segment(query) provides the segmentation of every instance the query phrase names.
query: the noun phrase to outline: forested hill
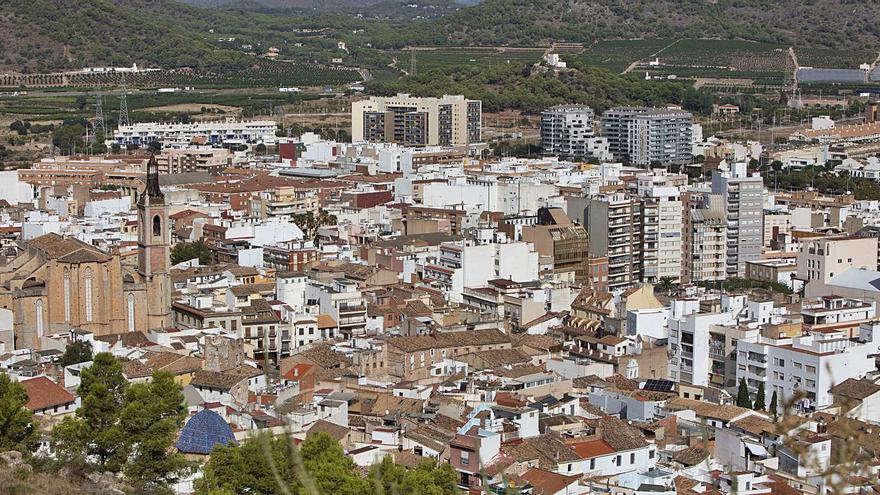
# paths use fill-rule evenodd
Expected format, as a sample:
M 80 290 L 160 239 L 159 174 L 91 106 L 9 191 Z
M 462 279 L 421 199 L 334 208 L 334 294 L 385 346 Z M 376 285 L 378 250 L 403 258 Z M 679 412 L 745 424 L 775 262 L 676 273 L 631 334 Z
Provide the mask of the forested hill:
M 528 45 L 555 40 L 582 42 L 611 38 L 716 38 L 779 42 L 796 45 L 838 48 L 880 48 L 880 2 L 860 0 L 543 0 L 485 0 L 480 4 L 460 11 L 437 21 L 450 40 L 458 43 Z
M 39 72 L 96 65 L 128 65 L 135 62 L 152 66 L 226 70 L 253 62 L 234 47 L 217 42 L 220 37 L 236 36 L 241 40 L 297 46 L 296 28 L 321 28 L 325 36 L 312 38 L 312 49 L 326 45 L 334 47 L 337 38 L 348 41 L 351 47 L 395 48 L 421 44 L 498 45 L 538 45 L 553 41 L 590 42 L 599 39 L 632 38 L 717 38 L 780 42 L 786 44 L 844 49 L 880 50 L 880 1 L 851 0 L 486 0 L 436 19 L 406 21 L 400 18 L 388 20 L 315 12 L 308 16 L 284 11 L 254 11 L 243 7 L 276 0 L 239 0 L 236 8 L 197 7 L 172 0 L 0 0 L 0 70 Z M 333 0 L 341 4 L 368 3 L 375 0 Z M 455 5 L 454 0 L 437 0 L 438 4 Z M 226 0 L 194 0 L 221 4 Z M 286 53 L 296 58 L 295 48 Z

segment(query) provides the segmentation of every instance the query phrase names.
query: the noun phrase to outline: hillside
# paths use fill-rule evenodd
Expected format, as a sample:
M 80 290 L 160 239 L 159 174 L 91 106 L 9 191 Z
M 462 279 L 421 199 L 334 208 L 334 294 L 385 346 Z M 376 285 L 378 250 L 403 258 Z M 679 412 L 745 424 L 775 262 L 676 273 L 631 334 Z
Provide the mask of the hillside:
M 469 44 L 490 44 L 529 45 L 556 40 L 584 42 L 613 38 L 709 38 L 742 39 L 843 49 L 872 47 L 880 49 L 880 28 L 875 21 L 880 15 L 880 3 L 855 0 L 655 0 L 648 2 L 637 0 L 486 0 L 482 3 L 436 21 L 450 42 Z
M 554 41 L 591 42 L 601 39 L 647 38 L 707 38 L 740 39 L 836 49 L 876 51 L 880 48 L 880 3 L 857 0 L 813 0 L 805 2 L 790 0 L 590 0 L 487 0 L 466 8 L 451 0 L 423 3 L 409 14 L 383 16 L 383 11 L 407 11 L 395 0 L 193 0 L 189 1 L 214 7 L 189 5 L 172 0 L 0 0 L 0 70 L 38 72 L 98 65 L 129 65 L 133 63 L 163 67 L 192 67 L 201 71 L 245 70 L 255 60 L 243 54 L 241 46 L 282 46 L 286 56 L 302 62 L 329 59 L 338 39 L 347 40 L 352 47 L 398 48 L 409 45 L 540 45 Z M 354 63 L 376 67 L 389 63 L 373 50 L 363 49 L 351 54 Z M 299 6 L 307 10 L 263 10 L 259 7 Z M 220 43 L 221 37 L 235 37 L 236 44 Z M 307 35 L 309 29 L 320 29 L 321 36 Z M 342 10 L 324 12 L 335 5 Z M 431 16 L 425 9 L 436 6 Z M 308 8 L 323 5 L 319 12 Z

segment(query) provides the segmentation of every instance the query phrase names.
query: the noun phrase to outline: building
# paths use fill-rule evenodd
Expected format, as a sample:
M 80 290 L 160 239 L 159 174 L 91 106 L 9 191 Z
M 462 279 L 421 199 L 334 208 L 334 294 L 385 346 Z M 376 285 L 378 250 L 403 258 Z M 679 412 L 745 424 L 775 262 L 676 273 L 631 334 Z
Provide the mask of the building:
M 815 411 L 833 404 L 832 386 L 850 379 L 861 378 L 876 368 L 874 355 L 878 350 L 878 333 L 880 329 L 877 322 L 861 323 L 859 338 L 851 340 L 846 332 L 826 331 L 791 338 L 771 339 L 759 336 L 750 340 L 739 340 L 737 347 L 737 380 L 744 377 L 751 391 L 756 391 L 762 381 L 768 398 L 776 392 L 779 408 L 794 401 L 793 409 L 800 411 Z
M 727 275 L 727 223 L 723 211 L 719 208 L 700 208 L 691 203 L 685 210 L 683 253 L 682 267 L 683 271 L 683 279 L 688 282 L 697 282 L 720 281 L 725 279 Z
M 712 195 L 717 195 L 725 213 L 727 224 L 727 275 L 733 277 L 745 277 L 745 262 L 760 259 L 762 254 L 764 237 L 763 216 L 764 189 L 763 178 L 758 174 L 748 175 L 746 163 L 737 163 L 732 165 L 730 171 L 714 171 L 711 186 Z
M 680 189 L 674 183 L 687 181 L 686 176 L 670 175 L 656 173 L 638 177 L 638 193 L 643 199 L 642 239 L 643 243 L 643 272 L 642 277 L 644 282 L 655 283 L 662 279 L 666 278 L 678 283 L 682 276 L 683 206 Z
M 599 194 L 581 201 L 569 201 L 569 207 L 575 217 L 582 217 L 589 237 L 589 258 L 607 258 L 608 289 L 612 291 L 629 287 L 641 281 L 643 268 L 642 261 L 643 248 L 642 231 L 642 218 L 643 202 L 641 198 L 633 198 L 622 192 L 611 192 Z M 581 205 L 585 205 L 581 211 L 577 211 Z
M 261 121 L 238 121 L 230 119 L 225 121 L 211 121 L 191 123 L 138 123 L 120 126 L 114 133 L 113 141 L 120 146 L 134 145 L 139 146 L 145 146 L 153 142 L 161 142 L 164 146 L 173 145 L 187 145 L 195 141 L 213 145 L 228 142 L 274 144 L 276 140 L 277 123 L 271 120 Z
M 167 327 L 171 325 L 171 285 L 169 275 L 169 254 L 170 240 L 168 210 L 158 183 L 156 159 L 151 158 L 148 167 L 147 187 L 138 199 L 138 218 L 137 267 L 124 264 L 118 252 L 109 253 L 74 238 L 51 233 L 21 243 L 22 252 L 0 270 L 0 303 L 14 312 L 15 348 L 41 349 L 43 337 L 77 328 L 89 331 L 97 336 Z
M 573 223 L 561 208 L 539 208 L 536 225 L 522 226 L 522 239 L 527 242 L 532 243 L 539 255 L 547 257 L 552 261 L 554 277 L 584 282 L 590 278 L 589 265 L 588 234 L 584 227 Z
M 693 118 L 691 114 L 680 110 L 640 107 L 617 107 L 603 112 L 600 122 L 602 136 L 608 139 L 609 150 L 615 159 L 642 166 L 658 165 L 682 165 L 690 163 L 692 159 L 692 146 Z
M 544 110 L 541 115 L 541 141 L 544 154 L 576 158 L 584 158 L 593 157 L 603 161 L 611 159 L 607 140 L 594 136 L 594 111 L 589 106 L 575 105 L 559 105 Z
M 797 259 L 797 278 L 806 284 L 805 296 L 809 298 L 822 296 L 828 294 L 832 278 L 852 268 L 872 271 L 876 269 L 878 257 L 877 252 L 878 238 L 863 237 L 835 236 L 806 239 L 801 244 Z
M 218 175 L 232 164 L 232 154 L 228 149 L 222 148 L 212 149 L 187 148 L 183 149 L 167 149 L 155 157 L 161 174 L 177 174 L 193 172 L 204 172 L 213 175 Z
M 352 104 L 352 141 L 387 142 L 410 146 L 461 146 L 481 142 L 481 128 L 482 108 L 480 100 L 469 100 L 460 95 L 445 95 L 440 98 L 427 98 L 413 97 L 408 94 L 400 94 L 390 97 L 372 97 L 364 100 L 356 101 Z

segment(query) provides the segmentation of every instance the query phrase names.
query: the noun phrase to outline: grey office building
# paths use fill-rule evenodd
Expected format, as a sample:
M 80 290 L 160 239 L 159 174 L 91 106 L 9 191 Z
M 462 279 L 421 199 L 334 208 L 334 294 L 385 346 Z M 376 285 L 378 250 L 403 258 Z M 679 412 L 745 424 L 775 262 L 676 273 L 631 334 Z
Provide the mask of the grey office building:
M 605 111 L 600 118 L 601 135 L 608 139 L 609 148 L 615 159 L 636 165 L 648 167 L 653 164 L 670 165 L 682 165 L 690 163 L 692 159 L 692 146 L 693 116 L 688 112 L 679 110 L 642 107 L 619 107 Z

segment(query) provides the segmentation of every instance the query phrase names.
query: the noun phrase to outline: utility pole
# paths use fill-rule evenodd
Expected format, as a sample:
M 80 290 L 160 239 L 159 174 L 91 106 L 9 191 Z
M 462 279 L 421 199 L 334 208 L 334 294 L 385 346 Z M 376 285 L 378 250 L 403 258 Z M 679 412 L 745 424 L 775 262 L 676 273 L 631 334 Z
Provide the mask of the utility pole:
M 99 129 L 102 135 L 105 139 L 107 135 L 106 128 L 106 123 L 104 115 L 103 108 L 102 95 L 100 91 L 99 91 L 96 96 L 95 122 L 94 127 L 96 139 Z

